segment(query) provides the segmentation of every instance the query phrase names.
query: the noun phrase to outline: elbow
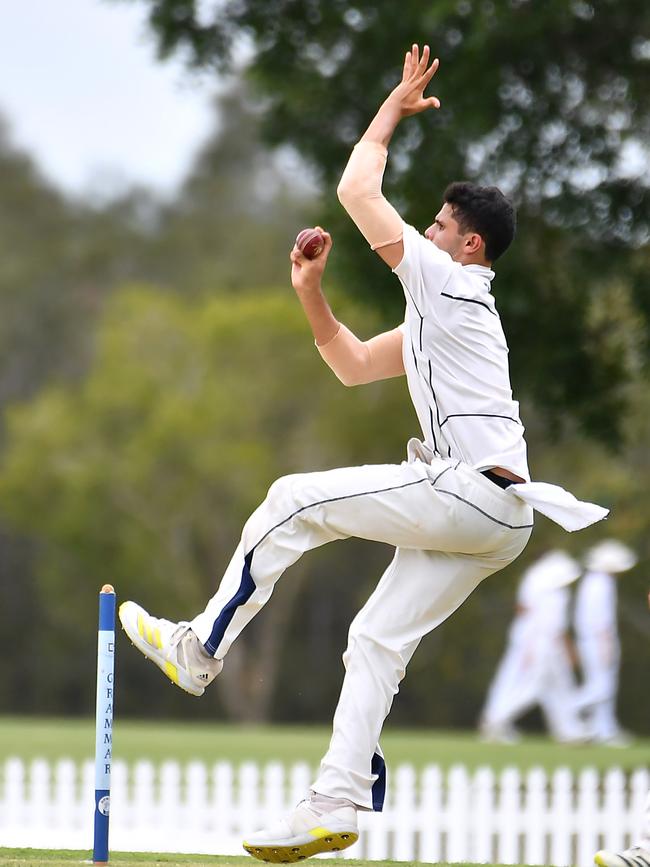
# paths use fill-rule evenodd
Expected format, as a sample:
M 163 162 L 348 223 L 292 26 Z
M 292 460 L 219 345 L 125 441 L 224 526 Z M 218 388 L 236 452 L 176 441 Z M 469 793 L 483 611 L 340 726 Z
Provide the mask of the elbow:
M 349 189 L 344 179 L 341 179 L 337 187 L 337 196 L 340 203 L 345 209 L 346 203 L 348 201 Z
M 353 387 L 358 385 L 363 384 L 363 380 L 360 376 L 355 373 L 345 372 L 347 373 L 336 372 L 336 376 L 343 385 L 347 387 Z
M 354 185 L 343 176 L 337 187 L 337 196 L 339 201 L 346 211 L 349 209 L 353 202 L 358 196 L 358 192 L 355 188 Z

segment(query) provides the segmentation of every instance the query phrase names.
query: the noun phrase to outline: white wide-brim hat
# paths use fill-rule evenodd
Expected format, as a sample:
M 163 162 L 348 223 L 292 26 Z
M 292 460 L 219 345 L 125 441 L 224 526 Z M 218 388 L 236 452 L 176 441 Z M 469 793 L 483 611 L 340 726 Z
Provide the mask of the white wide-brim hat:
M 587 551 L 584 560 L 586 568 L 592 571 L 599 571 L 613 574 L 627 571 L 635 566 L 638 559 L 636 553 L 619 541 L 611 539 L 601 542 Z
M 534 592 L 544 592 L 569 585 L 581 575 L 582 571 L 580 564 L 565 552 L 556 548 L 546 553 L 530 567 L 526 574 L 529 585 Z

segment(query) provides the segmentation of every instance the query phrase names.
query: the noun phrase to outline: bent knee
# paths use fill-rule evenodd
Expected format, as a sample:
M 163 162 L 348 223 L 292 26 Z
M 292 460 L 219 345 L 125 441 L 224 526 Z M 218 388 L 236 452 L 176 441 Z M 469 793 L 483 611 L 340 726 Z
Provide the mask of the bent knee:
M 318 506 L 329 499 L 329 495 L 321 483 L 321 473 L 298 473 L 280 477 L 270 487 L 267 494 L 267 501 L 273 504 L 274 509 L 282 511 L 288 514 L 298 510 L 313 506 Z M 309 511 L 304 516 L 309 519 Z
M 278 502 L 289 499 L 293 496 L 293 481 L 296 477 L 295 474 L 292 474 L 280 477 L 271 484 L 267 492 L 266 499 L 271 501 Z
M 367 630 L 359 628 L 354 629 L 354 623 L 348 634 L 348 644 L 342 658 L 347 670 L 354 665 L 362 665 L 372 670 L 380 668 L 378 661 L 382 660 L 382 666 L 388 665 L 391 670 L 395 672 L 400 681 L 404 676 L 406 666 L 401 648 L 395 647 L 393 642 L 386 638 L 379 635 L 372 635 Z

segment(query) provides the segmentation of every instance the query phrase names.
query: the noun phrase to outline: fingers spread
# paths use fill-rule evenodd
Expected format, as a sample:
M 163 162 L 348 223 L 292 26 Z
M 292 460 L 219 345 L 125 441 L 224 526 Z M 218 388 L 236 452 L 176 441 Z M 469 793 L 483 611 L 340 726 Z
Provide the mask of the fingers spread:
M 439 66 L 439 61 L 436 57 L 430 66 L 423 75 L 423 79 L 425 86 L 426 86 L 435 74 Z

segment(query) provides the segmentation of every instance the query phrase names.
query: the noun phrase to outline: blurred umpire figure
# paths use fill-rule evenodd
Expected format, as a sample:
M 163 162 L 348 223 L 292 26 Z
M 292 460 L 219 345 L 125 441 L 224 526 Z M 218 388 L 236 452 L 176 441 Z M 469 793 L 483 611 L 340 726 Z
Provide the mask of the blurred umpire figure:
M 633 568 L 637 561 L 635 553 L 621 542 L 609 539 L 601 542 L 588 550 L 584 559 L 585 573 L 578 585 L 575 604 L 574 628 L 583 682 L 575 696 L 575 709 L 584 716 L 590 740 L 614 746 L 624 746 L 630 739 L 622 730 L 616 718 L 616 703 L 620 658 L 620 647 L 617 622 L 617 597 L 616 576 Z
M 584 742 L 585 731 L 577 713 L 573 709 L 576 688 L 568 635 L 570 594 L 569 585 L 580 577 L 582 569 L 578 562 L 561 550 L 553 550 L 544 555 L 525 571 L 518 589 L 516 614 L 509 631 L 508 644 L 489 690 L 479 729 L 485 740 L 507 743 L 517 741 L 518 734 L 513 725 L 516 719 L 537 704 L 541 707 L 551 736 L 560 742 Z
M 244 847 L 253 857 L 270 862 L 295 862 L 320 852 L 344 849 L 358 839 L 357 811 L 382 809 L 386 784 L 385 765 L 378 741 L 408 663 L 423 637 L 452 614 L 483 579 L 508 565 L 521 553 L 531 535 L 534 507 L 573 531 L 603 518 L 608 510 L 578 500 L 558 486 L 530 482 L 523 425 L 510 387 L 507 344 L 491 290 L 492 265 L 513 239 L 515 224 L 513 207 L 497 188 L 452 183 L 441 208 L 424 234 L 405 223 L 381 192 L 388 142 L 401 119 L 437 106 L 438 100 L 423 93 L 439 65 L 415 44 L 405 55 L 401 82 L 389 94 L 350 157 L 337 192 L 342 203 L 372 248 L 399 278 L 405 301 L 405 318 L 388 331 L 363 342 L 335 318 L 323 292 L 322 279 L 333 241 L 326 232 L 324 252 L 310 261 L 295 246 L 291 253 L 291 279 L 324 361 L 347 386 L 403 375 L 422 428 L 422 438 L 409 441 L 405 462 L 342 468 L 285 476 L 272 484 L 264 501 L 246 522 L 238 545 L 214 596 L 191 622 L 174 622 L 154 617 L 132 601 L 120 607 L 121 623 L 136 647 L 186 691 L 199 696 L 220 672 L 230 646 L 270 598 L 276 581 L 305 552 L 332 541 L 353 536 L 389 544 L 396 550 L 392 561 L 350 628 L 343 684 L 334 718 L 331 742 L 309 791 L 292 813 L 246 838 Z

